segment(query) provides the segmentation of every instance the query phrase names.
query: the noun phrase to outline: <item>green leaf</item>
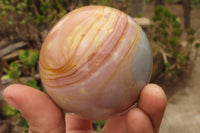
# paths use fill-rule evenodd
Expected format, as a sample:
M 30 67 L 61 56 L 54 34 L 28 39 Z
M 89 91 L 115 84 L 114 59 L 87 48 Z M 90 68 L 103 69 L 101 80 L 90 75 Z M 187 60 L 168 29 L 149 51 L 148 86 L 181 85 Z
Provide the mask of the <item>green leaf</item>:
M 189 56 L 182 54 L 181 53 L 180 57 L 182 61 L 186 61 L 187 59 L 187 61 L 191 58 Z
M 39 53 L 37 51 L 29 50 L 21 50 L 19 56 L 20 61 L 29 67 L 34 67 L 35 66 L 37 62 L 39 57 Z
M 135 16 L 140 18 L 144 16 L 141 14 L 138 14 Z
M 20 61 L 24 62 L 26 59 L 26 57 L 27 59 L 29 54 L 28 50 L 21 50 L 19 56 Z
M 163 13 L 165 17 L 170 18 L 171 16 L 170 12 L 166 9 L 164 7 L 164 9 Z
M 200 43 L 196 43 L 195 46 L 196 48 L 200 48 Z
M 35 88 L 39 90 L 40 90 L 42 89 L 38 86 L 37 85 L 37 81 L 33 79 L 34 80 L 28 80 L 25 84 L 31 87 Z
M 18 110 L 17 110 L 13 107 L 10 105 L 5 105 L 3 109 L 4 115 L 9 116 L 15 116 L 20 114 Z
M 21 15 L 24 13 L 20 10 L 16 12 L 20 15 Z
M 13 20 L 9 20 L 8 23 L 8 25 L 12 25 L 13 24 Z
M 7 80 L 12 79 L 9 75 L 5 75 L 1 77 L 1 80 Z
M 5 11 L 1 11 L 1 15 L 4 16 L 8 15 L 7 14 L 7 12 Z
M 28 65 L 32 67 L 34 67 L 35 66 L 37 62 L 39 57 L 39 53 L 36 51 L 34 51 L 30 50 L 29 53 L 30 51 L 28 59 Z
M 6 74 L 10 73 L 9 72 L 9 70 L 5 68 L 3 69 Z
M 180 37 L 182 33 L 182 30 L 179 28 L 174 28 L 173 33 L 175 36 Z
M 26 23 L 26 19 L 25 21 L 24 19 L 20 21 L 21 26 L 22 25 Z
M 155 9 L 154 12 L 155 16 L 159 16 L 162 11 L 163 11 L 163 6 L 158 5 Z
M 195 38 L 191 37 L 189 37 L 187 41 L 188 41 L 189 44 L 192 44 L 195 40 Z
M 19 121 L 18 125 L 22 127 L 27 128 L 29 127 L 27 121 L 23 118 Z
M 162 18 L 162 16 L 155 16 L 151 19 L 155 22 L 160 21 Z
M 41 25 L 45 22 L 45 16 L 43 15 L 37 15 L 36 19 L 34 21 L 36 24 Z
M 171 66 L 170 63 L 165 63 L 165 67 L 168 68 Z
M 161 32 L 164 37 L 167 38 L 168 36 L 169 35 L 167 30 L 162 30 Z
M 16 62 L 12 62 L 9 66 L 10 66 L 10 70 L 9 75 L 11 78 L 15 80 L 19 78 L 20 74 L 20 64 Z
M 179 22 L 177 21 L 172 21 L 172 24 L 173 28 L 180 28 L 181 26 Z
M 177 19 L 176 15 L 171 15 L 172 22 L 177 21 Z
M 9 64 L 9 69 L 4 68 L 4 71 L 7 75 L 4 76 L 3 79 L 10 79 L 17 80 L 19 78 L 20 74 L 20 64 L 16 62 L 13 62 Z
M 177 58 L 179 57 L 180 53 L 179 51 L 175 51 L 173 54 L 174 57 Z
M 178 46 L 179 42 L 178 38 L 172 37 L 171 37 L 169 41 L 171 46 L 174 47 Z
M 153 37 L 153 41 L 155 42 L 159 39 L 157 37 Z
M 160 25 L 160 27 L 164 29 L 168 27 L 168 23 L 163 21 Z
M 18 62 L 12 62 L 9 66 L 13 69 L 19 69 L 20 65 Z
M 196 31 L 193 29 L 191 29 L 187 31 L 187 34 L 190 35 L 194 35 Z
M 96 130 L 98 132 L 100 132 L 104 125 L 106 121 L 105 120 L 101 120 L 99 121 L 93 121 L 93 123 L 96 127 L 95 131 Z

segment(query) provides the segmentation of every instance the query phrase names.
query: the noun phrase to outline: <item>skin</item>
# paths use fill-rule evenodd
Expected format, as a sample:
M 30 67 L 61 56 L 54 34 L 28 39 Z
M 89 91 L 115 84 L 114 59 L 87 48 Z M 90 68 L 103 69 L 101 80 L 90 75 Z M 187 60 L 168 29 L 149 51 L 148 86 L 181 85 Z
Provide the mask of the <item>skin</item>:
M 77 117 L 67 114 L 64 115 L 61 109 L 44 93 L 40 91 L 30 87 L 22 85 L 11 85 L 4 90 L 3 95 L 5 100 L 21 112 L 23 116 L 27 121 L 29 125 L 29 133 L 96 133 L 92 128 L 92 121 L 88 120 L 81 119 Z M 166 98 L 165 94 L 162 89 L 162 88 L 154 84 L 149 84 L 144 87 L 140 95 L 137 107 L 133 108 L 126 113 L 122 115 L 113 117 L 107 120 L 107 121 L 101 132 L 102 133 L 158 133 L 166 105 Z

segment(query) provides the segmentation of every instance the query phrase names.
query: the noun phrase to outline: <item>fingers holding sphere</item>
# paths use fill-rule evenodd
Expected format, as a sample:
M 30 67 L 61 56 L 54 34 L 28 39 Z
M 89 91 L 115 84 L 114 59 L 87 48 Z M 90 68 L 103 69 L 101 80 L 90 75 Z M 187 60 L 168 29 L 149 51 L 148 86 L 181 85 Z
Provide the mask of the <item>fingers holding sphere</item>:
M 26 86 L 22 85 L 11 85 L 4 90 L 3 95 L 5 100 L 10 104 L 20 111 L 25 119 L 26 119 L 29 125 L 31 133 L 41 132 L 46 133 L 51 131 L 51 133 L 64 133 L 65 131 L 65 126 L 64 117 L 63 113 L 57 106 L 47 95 L 42 92 L 31 87 Z
M 141 93 L 138 103 L 138 107 L 149 117 L 152 122 L 153 128 L 154 128 L 154 132 L 157 133 L 159 132 L 159 128 L 162 120 L 166 105 L 167 101 L 166 95 L 165 94 L 162 88 L 157 85 L 153 84 L 149 84 L 144 87 Z

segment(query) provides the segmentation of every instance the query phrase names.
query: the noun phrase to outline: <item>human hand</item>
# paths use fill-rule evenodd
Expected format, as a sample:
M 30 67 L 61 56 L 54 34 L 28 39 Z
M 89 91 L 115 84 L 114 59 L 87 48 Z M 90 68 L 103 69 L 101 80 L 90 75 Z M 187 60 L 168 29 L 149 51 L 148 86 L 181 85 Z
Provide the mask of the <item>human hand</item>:
M 95 133 L 92 128 L 92 121 L 88 120 L 84 120 L 74 116 L 67 114 L 64 115 L 61 109 L 44 93 L 36 89 L 27 86 L 21 85 L 11 85 L 4 90 L 3 95 L 6 101 L 20 111 L 25 119 L 26 119 L 29 125 L 29 133 L 90 133 Z M 166 97 L 162 89 L 158 86 L 154 84 L 150 84 L 145 86 L 142 91 L 139 98 L 138 105 L 136 108 L 133 108 L 126 113 L 125 114 L 108 119 L 106 123 L 101 132 L 102 133 L 158 133 L 166 105 Z

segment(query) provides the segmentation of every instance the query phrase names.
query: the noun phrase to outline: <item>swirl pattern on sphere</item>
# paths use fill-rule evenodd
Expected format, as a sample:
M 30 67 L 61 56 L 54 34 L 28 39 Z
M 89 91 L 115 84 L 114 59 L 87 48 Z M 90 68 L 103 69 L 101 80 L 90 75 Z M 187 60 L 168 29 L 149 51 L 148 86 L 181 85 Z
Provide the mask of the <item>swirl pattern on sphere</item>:
M 46 76 L 41 78 L 47 81 L 46 84 L 52 88 L 59 88 L 62 86 L 70 85 L 78 82 L 87 78 L 97 71 L 109 60 L 113 57 L 117 58 L 115 64 L 117 65 L 112 69 L 117 69 L 118 65 L 125 60 L 126 56 L 134 46 L 135 52 L 138 46 L 137 39 L 140 34 L 140 32 L 136 24 L 132 23 L 132 19 L 125 14 L 116 10 L 110 9 L 112 8 L 90 6 L 88 10 L 84 10 L 83 12 L 79 12 L 81 8 L 70 13 L 57 24 L 54 28 L 49 34 L 43 46 L 40 58 L 40 72 Z M 121 50 L 118 50 L 120 45 L 125 48 Z M 127 32 L 132 28 L 131 35 Z M 56 39 L 55 36 L 60 36 Z M 73 17 L 74 15 L 79 17 Z M 122 42 L 127 42 L 126 44 Z M 56 81 L 56 87 L 55 84 Z

